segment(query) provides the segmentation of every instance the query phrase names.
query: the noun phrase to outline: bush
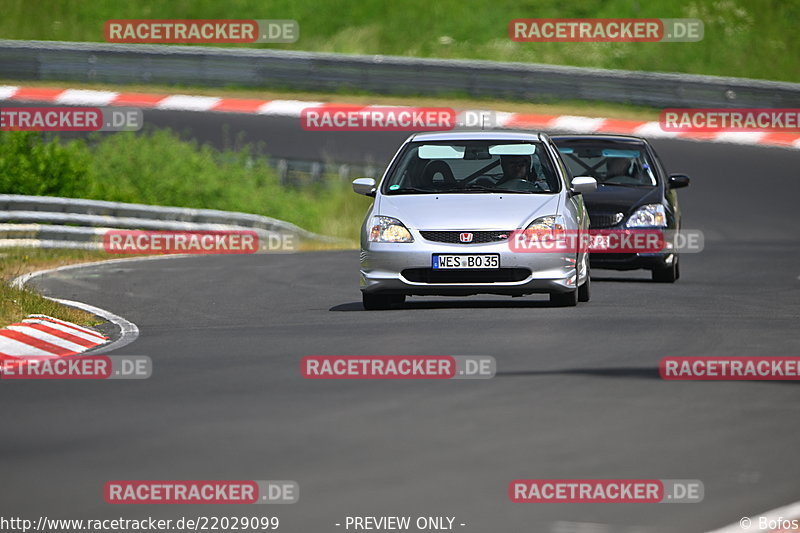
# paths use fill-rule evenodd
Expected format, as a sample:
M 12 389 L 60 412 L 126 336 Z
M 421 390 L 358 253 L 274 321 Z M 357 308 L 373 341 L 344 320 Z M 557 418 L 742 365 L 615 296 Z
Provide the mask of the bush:
M 85 193 L 87 184 L 86 178 L 90 167 L 90 155 L 85 144 L 78 142 L 63 144 L 56 142 L 45 142 L 39 133 L 31 132 L 0 132 L 0 191 L 10 194 L 79 196 Z
M 348 185 L 331 176 L 326 182 L 296 187 L 283 186 L 265 157 L 256 155 L 250 147 L 222 152 L 181 139 L 169 130 L 156 130 L 147 134 L 117 133 L 63 143 L 57 139 L 47 140 L 37 133 L 5 132 L 0 137 L 0 192 L 14 194 L 47 195 L 196 208 L 207 208 L 254 213 L 289 221 L 312 231 L 328 235 L 356 239 L 362 217 L 371 200 L 352 193 Z

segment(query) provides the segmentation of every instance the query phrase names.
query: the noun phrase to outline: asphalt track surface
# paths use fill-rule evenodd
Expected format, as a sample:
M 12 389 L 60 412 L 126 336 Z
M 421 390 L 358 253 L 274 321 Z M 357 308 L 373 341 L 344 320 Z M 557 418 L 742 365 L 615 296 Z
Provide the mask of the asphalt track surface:
M 363 312 L 357 284 L 358 252 L 352 251 L 278 255 L 197 257 L 103 265 L 50 275 L 36 283 L 46 294 L 89 303 L 124 316 L 138 325 L 142 336 L 113 355 L 151 355 L 154 375 L 146 381 L 0 382 L 0 516 L 80 518 L 278 515 L 284 532 L 334 532 L 347 515 L 454 516 L 464 532 L 575 532 L 574 523 L 608 524 L 604 532 L 702 532 L 800 500 L 800 385 L 775 382 L 667 382 L 658 378 L 657 363 L 663 356 L 800 356 L 800 253 L 797 218 L 799 151 L 657 139 L 655 144 L 670 171 L 690 173 L 693 185 L 680 191 L 685 227 L 706 232 L 706 250 L 682 257 L 682 277 L 675 285 L 651 283 L 647 272 L 619 273 L 595 270 L 592 301 L 574 308 L 549 308 L 545 297 L 412 298 L 401 310 Z M 167 124 L 189 136 L 217 144 L 230 131 L 242 131 L 278 155 L 302 154 L 305 158 L 341 149 L 345 161 L 372 157 L 383 164 L 405 134 L 340 135 L 302 132 L 296 119 L 171 112 L 145 112 L 150 123 Z M 300 483 L 300 502 L 286 506 L 114 506 L 103 503 L 102 484 L 113 479 L 291 479 Z M 491 381 L 311 381 L 300 377 L 300 358 L 311 354 L 493 355 L 499 372 Z M 705 485 L 705 501 L 697 504 L 513 504 L 507 498 L 507 483 L 516 478 L 593 478 L 700 479 Z

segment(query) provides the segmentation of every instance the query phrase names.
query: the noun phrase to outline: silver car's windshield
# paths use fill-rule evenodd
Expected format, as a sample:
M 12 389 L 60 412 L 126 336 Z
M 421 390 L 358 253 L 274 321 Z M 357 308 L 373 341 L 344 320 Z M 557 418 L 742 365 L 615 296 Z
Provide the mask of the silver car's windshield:
M 563 159 L 574 176 L 590 176 L 595 178 L 599 185 L 653 187 L 657 184 L 653 165 L 644 147 L 633 147 L 626 145 L 607 143 L 590 144 L 585 142 L 565 143 L 556 141 Z
M 488 193 L 553 194 L 560 190 L 560 182 L 542 143 L 529 141 L 485 140 L 474 141 L 414 142 L 407 145 L 390 174 L 382 185 L 382 193 L 388 195 L 413 194 Z

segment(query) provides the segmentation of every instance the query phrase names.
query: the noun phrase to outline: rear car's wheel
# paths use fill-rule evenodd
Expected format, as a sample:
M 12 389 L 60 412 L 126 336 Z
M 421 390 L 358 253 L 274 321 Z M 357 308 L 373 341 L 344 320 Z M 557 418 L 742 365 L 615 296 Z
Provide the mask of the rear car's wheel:
M 652 270 L 652 280 L 656 282 L 669 283 L 673 283 L 680 277 L 679 264 L 677 257 L 676 257 L 672 264 L 666 267 L 656 268 Z
M 588 302 L 590 299 L 591 277 L 587 272 L 587 276 L 585 282 L 579 287 L 578 291 L 578 302 Z
M 396 295 L 389 295 L 378 293 L 362 293 L 362 303 L 365 310 L 385 310 L 390 308 L 392 304 L 396 302 Z
M 550 293 L 550 304 L 559 307 L 569 307 L 576 306 L 578 301 L 578 289 L 567 292 L 561 293 Z

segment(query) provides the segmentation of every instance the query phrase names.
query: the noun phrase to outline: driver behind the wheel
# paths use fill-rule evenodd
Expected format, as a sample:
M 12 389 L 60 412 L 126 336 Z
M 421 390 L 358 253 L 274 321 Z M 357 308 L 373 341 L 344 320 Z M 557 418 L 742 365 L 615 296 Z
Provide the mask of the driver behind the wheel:
M 607 159 L 606 166 L 607 170 L 606 175 L 606 180 L 612 179 L 616 177 L 626 177 L 630 176 L 629 170 L 631 162 L 630 159 L 622 157 L 611 157 Z
M 532 165 L 532 156 L 528 155 L 501 155 L 500 159 L 503 175 L 498 181 L 496 185 L 508 185 L 511 190 L 518 190 L 534 192 L 546 192 L 551 190 L 550 186 L 546 178 L 538 173 Z
M 503 175 L 497 182 L 498 185 L 514 180 L 526 180 L 530 179 L 531 160 L 531 155 L 502 155 L 500 158 Z

